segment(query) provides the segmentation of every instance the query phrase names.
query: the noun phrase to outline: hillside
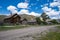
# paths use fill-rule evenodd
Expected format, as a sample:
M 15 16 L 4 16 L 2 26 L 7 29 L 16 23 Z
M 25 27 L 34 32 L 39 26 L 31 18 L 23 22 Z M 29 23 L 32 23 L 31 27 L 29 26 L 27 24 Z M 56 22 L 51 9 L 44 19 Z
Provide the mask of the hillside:
M 20 15 L 22 19 L 26 18 L 28 20 L 35 20 L 36 16 L 30 15 L 29 15 L 24 14 Z
M 28 21 L 35 20 L 36 16 L 24 14 L 21 14 L 19 15 L 23 21 L 24 18 L 26 18 Z M 1 15 L 0 16 L 0 21 L 3 21 L 4 18 L 9 18 L 11 16 Z
M 4 15 L 0 15 L 0 21 L 1 21 L 6 17 L 8 16 Z

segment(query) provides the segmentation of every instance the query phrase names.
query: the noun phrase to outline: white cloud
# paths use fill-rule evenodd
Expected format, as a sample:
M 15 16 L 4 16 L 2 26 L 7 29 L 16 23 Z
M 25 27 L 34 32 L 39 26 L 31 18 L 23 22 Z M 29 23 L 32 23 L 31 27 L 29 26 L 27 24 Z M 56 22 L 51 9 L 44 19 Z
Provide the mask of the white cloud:
M 58 17 L 57 16 L 59 15 L 59 11 L 56 11 L 51 8 L 45 7 L 42 8 L 42 9 L 46 14 L 50 16 L 52 20 L 53 19 L 57 19 Z M 51 17 L 52 16 L 56 16 L 55 17 Z
M 46 6 L 41 9 L 45 12 L 48 12 L 52 10 L 52 9 L 47 7 L 47 6 Z
M 31 12 L 30 15 L 38 16 L 42 15 L 41 14 L 33 12 Z
M 59 13 L 60 9 L 60 2 L 57 1 L 57 0 L 53 0 L 55 1 L 51 3 L 50 4 L 49 6 L 52 7 L 58 7 L 59 9 L 59 11 L 57 11 L 51 8 L 47 8 L 49 7 L 47 6 L 44 6 L 42 9 L 45 13 L 51 17 L 51 19 L 57 19 L 59 15 L 60 11 Z M 53 16 L 55 17 L 52 17 Z
M 54 0 L 54 2 L 57 2 L 55 1 L 60 2 L 60 0 Z
M 25 2 L 20 2 L 22 3 L 18 3 L 17 7 L 20 8 L 28 8 L 28 6 L 29 4 Z
M 14 10 L 18 9 L 14 6 L 11 5 L 6 8 L 9 10 Z
M 55 2 L 58 0 L 53 0 Z
M 50 16 L 54 16 L 52 15 L 56 16 L 59 15 L 59 12 L 54 10 L 49 11 L 51 12 L 47 12 L 45 13 L 49 15 Z
M 29 11 L 25 9 L 22 9 L 22 10 L 17 13 L 19 14 L 29 14 Z
M 11 11 L 13 13 L 17 13 L 17 8 L 15 6 L 11 6 L 11 5 L 7 7 L 7 10 Z
M 60 12 L 60 6 L 58 6 L 59 10 Z
M 25 9 L 23 9 L 17 13 L 20 14 L 24 14 L 36 16 L 40 16 L 41 14 L 33 12 L 28 13 L 30 12 L 29 11 Z
M 53 2 L 51 3 L 50 4 L 51 7 L 59 6 L 60 4 L 60 2 Z
M 56 17 L 52 17 L 51 19 L 58 19 L 58 17 L 54 16 Z
M 59 2 L 60 2 L 60 0 L 56 0 Z
M 17 10 L 12 10 L 11 12 L 14 14 L 15 13 L 17 13 Z
M 60 9 L 60 6 L 58 6 L 59 7 Z

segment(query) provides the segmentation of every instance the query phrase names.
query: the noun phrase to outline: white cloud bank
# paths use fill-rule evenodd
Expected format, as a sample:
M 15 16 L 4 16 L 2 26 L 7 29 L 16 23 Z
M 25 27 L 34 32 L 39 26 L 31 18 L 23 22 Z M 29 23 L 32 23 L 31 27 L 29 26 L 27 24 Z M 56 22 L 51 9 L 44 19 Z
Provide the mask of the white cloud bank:
M 55 3 L 57 1 L 60 2 L 60 0 L 54 0 Z
M 56 17 L 52 17 L 51 19 L 58 19 L 58 17 L 54 16 Z
M 13 10 L 18 9 L 14 6 L 11 5 L 6 8 L 9 10 Z
M 48 8 L 48 6 L 44 6 L 42 9 L 45 13 L 51 17 L 51 19 L 56 19 L 60 18 L 59 13 L 60 15 L 60 0 L 55 0 L 52 2 L 48 4 L 50 4 Z M 58 7 L 59 9 L 59 11 L 53 10 L 55 9 L 51 9 L 54 7 Z M 52 16 L 53 16 L 53 17 L 52 18 Z
M 50 2 L 50 6 L 53 7 L 58 6 L 56 7 L 60 6 L 60 0 L 54 0 L 51 4 Z
M 18 3 L 17 7 L 20 8 L 28 8 L 28 6 L 29 4 L 25 2 L 20 2 L 22 3 Z
M 22 10 L 17 13 L 19 14 L 29 14 L 29 11 L 25 9 L 22 9 Z
M 60 6 L 60 2 L 56 2 L 58 1 L 50 3 L 50 5 L 51 7 Z
M 36 16 L 40 16 L 41 14 L 34 12 L 30 12 L 29 14 L 29 10 L 23 9 L 17 13 L 20 14 L 24 14 Z
M 7 7 L 7 10 L 11 11 L 13 13 L 17 13 L 17 8 L 14 6 L 11 5 Z
M 58 15 L 59 15 L 59 11 L 56 11 L 51 8 L 49 8 L 46 6 L 41 9 L 46 13 L 46 14 L 50 16 L 52 20 L 53 19 L 55 18 L 56 20 Z M 51 17 L 52 16 L 56 16 L 55 17 Z
M 42 15 L 39 13 L 31 12 L 30 15 L 38 16 Z
M 47 14 L 50 16 L 54 15 L 58 15 L 59 13 L 59 12 L 52 9 L 53 8 L 49 8 L 46 6 L 42 8 L 45 13 L 46 11 L 46 15 Z
M 48 12 L 52 10 L 52 9 L 47 7 L 47 6 L 46 6 L 41 9 L 45 12 Z

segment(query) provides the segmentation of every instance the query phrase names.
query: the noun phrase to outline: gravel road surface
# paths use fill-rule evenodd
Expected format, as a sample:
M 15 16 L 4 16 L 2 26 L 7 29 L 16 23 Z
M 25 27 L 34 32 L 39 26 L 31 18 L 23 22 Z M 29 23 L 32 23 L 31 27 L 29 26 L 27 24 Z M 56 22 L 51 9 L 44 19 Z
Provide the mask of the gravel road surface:
M 0 34 L 0 40 L 32 40 L 34 38 L 30 37 L 29 37 L 26 35 L 32 35 L 40 33 L 48 30 L 56 26 L 57 25 L 53 26 L 40 26 L 42 27 L 38 26 L 34 27 L 30 27 L 19 29 L 11 30 L 5 31 L 1 31 Z M 27 36 L 28 37 L 24 37 L 26 36 Z

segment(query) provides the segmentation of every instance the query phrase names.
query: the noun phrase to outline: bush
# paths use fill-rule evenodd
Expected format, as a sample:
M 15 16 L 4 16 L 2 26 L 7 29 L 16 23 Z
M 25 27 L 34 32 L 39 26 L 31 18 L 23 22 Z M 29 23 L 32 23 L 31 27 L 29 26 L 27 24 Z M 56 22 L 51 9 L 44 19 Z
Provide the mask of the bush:
M 55 20 L 51 20 L 53 21 L 49 21 L 52 22 L 53 24 L 57 24 L 59 23 Z

